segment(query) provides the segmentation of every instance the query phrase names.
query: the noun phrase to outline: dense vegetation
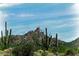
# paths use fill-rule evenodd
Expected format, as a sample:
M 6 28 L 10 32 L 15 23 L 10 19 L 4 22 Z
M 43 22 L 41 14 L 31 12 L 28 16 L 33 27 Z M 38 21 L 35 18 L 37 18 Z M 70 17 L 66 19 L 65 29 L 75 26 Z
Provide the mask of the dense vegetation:
M 39 27 L 37 28 L 35 29 L 37 30 L 31 31 L 30 31 L 26 33 L 23 35 L 12 35 L 12 29 L 8 30 L 7 26 L 7 22 L 5 22 L 5 32 L 3 36 L 3 31 L 1 31 L 0 46 L 0 55 L 4 55 L 5 57 L 5 55 L 10 56 L 54 56 L 58 55 L 59 57 L 59 55 L 66 56 L 72 55 L 70 56 L 74 55 L 78 55 L 79 54 L 79 50 L 78 46 L 79 44 L 76 44 L 76 40 L 71 42 L 66 42 L 59 40 L 58 35 L 58 33 L 56 33 L 56 37 L 52 37 L 52 35 L 48 35 L 48 30 L 49 29 L 45 28 L 45 32 L 42 32 Z M 78 42 L 78 39 L 77 40 Z

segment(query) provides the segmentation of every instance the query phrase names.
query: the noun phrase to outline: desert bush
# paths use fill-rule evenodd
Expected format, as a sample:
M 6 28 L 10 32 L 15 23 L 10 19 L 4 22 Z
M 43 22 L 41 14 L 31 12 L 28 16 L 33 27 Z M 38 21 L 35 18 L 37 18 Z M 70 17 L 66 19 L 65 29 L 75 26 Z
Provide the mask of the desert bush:
M 12 56 L 12 48 L 7 48 L 9 49 L 5 49 L 3 52 L 5 57 L 6 56 Z
M 34 56 L 47 56 L 48 55 L 48 51 L 44 50 L 40 50 L 42 49 L 38 50 L 34 52 Z
M 21 45 L 19 45 L 15 47 L 14 46 L 13 52 L 12 50 L 13 55 L 18 56 L 29 56 L 33 55 L 34 47 L 33 42 L 29 41 L 29 42 L 24 43 L 26 42 L 19 44 Z
M 45 50 L 42 50 L 40 49 L 36 51 L 32 54 L 35 56 L 54 56 L 55 54 L 49 51 Z
M 40 49 L 36 51 L 32 54 L 35 56 L 42 56 L 43 50 Z
M 72 49 L 68 49 L 65 54 L 65 56 L 74 56 L 76 54 L 74 50 Z
M 58 49 L 58 52 L 61 53 L 65 53 L 68 48 L 69 47 L 63 46 L 65 45 L 60 45 Z
M 43 51 L 42 56 L 47 56 L 48 55 L 48 51 Z

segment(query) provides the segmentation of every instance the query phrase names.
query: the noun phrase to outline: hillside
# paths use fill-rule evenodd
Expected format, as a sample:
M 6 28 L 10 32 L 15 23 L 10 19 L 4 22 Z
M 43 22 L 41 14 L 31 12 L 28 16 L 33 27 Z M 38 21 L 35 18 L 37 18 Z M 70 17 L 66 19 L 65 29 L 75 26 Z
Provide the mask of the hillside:
M 77 47 L 78 49 L 79 45 L 79 38 L 77 38 L 71 42 L 70 43 L 73 47 Z
M 35 29 L 36 30 L 30 31 L 28 32 L 23 35 L 13 35 L 11 41 L 12 39 L 12 43 L 17 44 L 18 42 L 18 45 L 21 41 L 25 40 L 25 41 L 37 39 L 35 40 L 39 41 L 40 44 L 43 38 L 45 39 L 45 33 L 40 31 L 42 30 L 38 27 Z M 51 37 L 51 45 L 54 45 L 56 41 L 55 37 L 54 37 L 48 36 L 48 39 Z M 59 39 L 58 39 L 58 44 L 65 44 L 67 43 L 63 41 Z
M 79 43 L 79 39 L 77 39 L 71 42 L 66 42 L 62 41 L 59 37 L 58 39 L 58 35 L 57 33 L 55 37 L 51 37 L 53 36 L 48 34 L 48 30 L 49 29 L 45 28 L 45 32 L 42 32 L 40 28 L 38 26 L 36 29 L 28 32 L 22 35 L 11 35 L 10 39 L 3 42 L 0 42 L 4 44 L 4 47 L 2 44 L 0 48 L 1 50 L 1 55 L 4 54 L 10 55 L 11 54 L 11 55 L 22 55 L 22 56 L 26 55 L 30 56 L 28 55 L 35 55 L 36 56 L 37 55 L 38 56 L 43 54 L 44 52 L 44 55 L 65 55 L 66 54 L 67 56 L 68 54 L 64 53 L 67 52 L 68 49 L 71 49 L 69 50 L 72 51 L 71 48 L 74 47 L 74 48 L 79 46 L 78 41 Z M 8 54 L 4 51 L 7 50 L 10 54 L 9 54 Z M 7 42 L 5 46 L 5 42 L 6 42 L 9 41 L 9 46 Z M 71 52 L 70 53 L 72 54 L 69 54 L 70 55 L 75 55 Z M 9 50 L 10 48 L 12 52 L 9 52 Z M 1 38 L 2 41 L 2 38 L 4 39 L 6 37 L 3 37 Z

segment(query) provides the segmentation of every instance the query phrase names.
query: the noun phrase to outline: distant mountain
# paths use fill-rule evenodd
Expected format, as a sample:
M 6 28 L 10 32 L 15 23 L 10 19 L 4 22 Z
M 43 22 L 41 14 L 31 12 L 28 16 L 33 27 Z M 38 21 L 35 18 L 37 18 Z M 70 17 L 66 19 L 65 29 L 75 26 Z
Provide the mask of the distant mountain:
M 38 43 L 41 43 L 42 39 L 45 39 L 45 33 L 41 31 L 41 30 L 38 26 L 36 29 L 28 32 L 23 35 L 13 35 L 11 40 L 12 40 L 13 45 L 14 44 L 18 44 L 22 41 L 25 40 L 26 41 L 31 40 L 32 41 L 36 41 L 37 39 Z M 63 41 L 59 39 L 58 40 L 58 44 L 61 45 L 62 44 L 68 46 L 70 44 L 68 43 Z M 56 41 L 55 37 L 51 38 L 51 45 L 54 45 Z M 48 40 L 50 38 L 49 34 L 48 36 Z
M 18 44 L 22 41 L 25 40 L 26 41 L 31 40 L 32 42 L 35 38 L 39 43 L 40 39 L 41 41 L 44 36 L 45 36 L 43 31 L 42 33 L 39 27 L 37 28 L 33 31 L 30 31 L 28 32 L 23 35 L 12 35 L 12 39 L 11 40 L 13 44 Z
M 71 46 L 75 47 L 79 47 L 79 38 L 76 39 L 71 42 L 70 43 Z
M 43 33 L 39 27 L 37 28 L 33 31 L 29 31 L 28 33 L 24 34 L 25 38 L 29 39 L 33 39 L 33 37 L 36 37 L 34 38 L 39 40 L 39 41 L 43 38 L 45 37 L 44 31 Z M 63 45 L 70 48 L 75 47 L 73 48 L 78 47 L 79 47 L 79 38 L 76 39 L 70 42 L 66 42 L 59 39 L 58 38 L 58 43 L 59 45 Z M 54 45 L 56 40 L 54 36 L 51 41 L 52 46 L 53 45 L 53 43 Z M 50 38 L 50 36 L 47 37 Z

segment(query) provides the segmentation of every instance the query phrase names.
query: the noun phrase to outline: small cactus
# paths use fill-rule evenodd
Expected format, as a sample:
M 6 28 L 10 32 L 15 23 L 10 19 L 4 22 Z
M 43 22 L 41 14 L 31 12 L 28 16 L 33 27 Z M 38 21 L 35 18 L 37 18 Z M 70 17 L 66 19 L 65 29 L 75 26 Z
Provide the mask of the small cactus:
M 3 41 L 4 43 L 3 32 L 4 31 L 1 31 L 1 38 L 0 42 L 1 46 Z
M 50 45 L 52 37 L 51 35 L 49 38 L 49 45 Z

